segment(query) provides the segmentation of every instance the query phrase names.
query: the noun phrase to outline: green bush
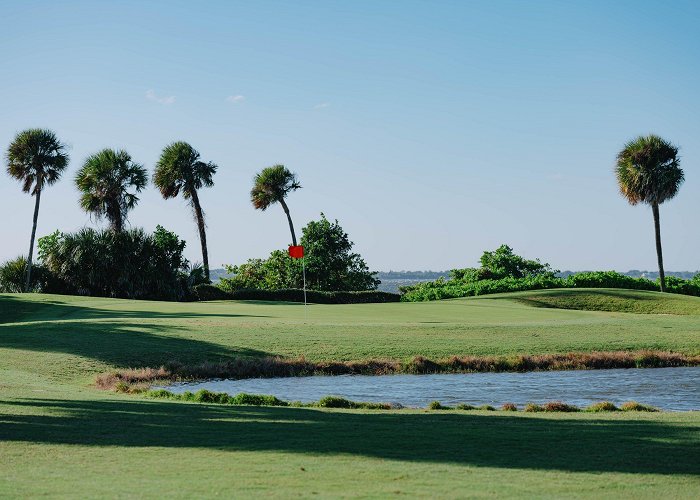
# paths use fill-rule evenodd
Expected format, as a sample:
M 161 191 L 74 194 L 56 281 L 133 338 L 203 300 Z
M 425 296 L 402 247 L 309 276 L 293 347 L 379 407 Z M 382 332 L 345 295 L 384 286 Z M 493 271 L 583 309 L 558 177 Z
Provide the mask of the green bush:
M 471 410 L 475 410 L 476 408 L 475 406 L 468 404 L 463 403 L 456 405 L 455 409 L 468 411 Z
M 618 411 L 619 409 L 613 403 L 608 401 L 596 403 L 591 405 L 584 410 L 590 412 L 605 412 Z
M 496 408 L 490 405 L 486 404 L 484 405 L 482 405 L 476 408 L 477 410 L 488 411 L 496 411 Z
M 337 221 L 331 222 L 321 213 L 321 220 L 309 222 L 303 229 L 300 243 L 305 249 L 304 263 L 306 272 L 307 289 L 322 291 L 357 291 L 376 290 L 379 282 L 359 254 L 352 252 L 353 243 Z M 301 261 L 290 257 L 286 251 L 276 250 L 266 259 L 250 259 L 246 263 L 236 266 L 225 266 L 227 271 L 232 276 L 221 279 L 219 285 L 224 291 L 231 292 L 248 289 L 275 290 L 301 288 L 303 282 Z
M 665 276 L 666 291 L 672 293 L 696 296 L 700 296 L 700 280 L 697 279 L 699 275 L 695 275 L 692 280 L 687 280 L 673 276 Z M 659 280 L 656 281 L 657 290 L 659 285 Z
M 27 262 L 26 258 L 21 256 L 5 262 L 0 266 L 0 292 L 7 293 L 18 293 L 23 292 L 25 287 Z
M 272 395 L 262 395 L 254 394 L 240 393 L 230 399 L 230 404 L 238 405 L 261 406 L 288 406 L 287 402 L 283 401 Z
M 468 281 L 450 280 L 439 279 L 432 282 L 419 283 L 415 285 L 400 287 L 402 301 L 412 302 L 485 295 L 490 294 L 532 290 L 556 288 L 561 288 L 566 284 L 564 279 L 543 275 L 523 278 L 515 278 L 509 277 L 496 280 L 489 279 L 472 282 Z
M 546 412 L 577 412 L 581 410 L 578 407 L 571 405 L 558 401 L 551 401 L 553 402 L 548 402 L 544 404 L 542 408 Z
M 20 293 L 25 291 L 27 261 L 25 257 L 21 256 L 7 261 L 0 265 L 0 293 Z M 32 267 L 30 287 L 29 292 L 43 292 L 50 288 L 54 280 L 51 274 L 41 265 L 35 262 Z
M 200 301 L 223 300 L 229 300 L 233 299 L 231 294 L 214 285 L 208 284 L 198 284 L 193 289 L 193 293 L 195 298 Z
M 319 400 L 320 401 L 316 404 L 320 407 L 329 408 L 343 408 L 347 409 L 356 408 L 355 404 L 351 401 L 341 397 L 331 396 L 326 396 Z
M 141 229 L 117 232 L 110 230 L 97 230 L 86 228 L 71 234 L 55 233 L 39 240 L 39 253 L 43 263 L 50 274 L 52 281 L 47 283 L 46 292 L 137 299 L 176 300 L 190 299 L 188 262 L 182 254 L 186 243 L 159 225 L 153 234 L 147 234 Z
M 569 287 L 588 288 L 613 288 L 658 291 L 660 286 L 654 282 L 645 278 L 633 278 L 614 271 L 600 271 L 598 272 L 584 272 L 571 275 L 565 280 L 565 286 Z
M 432 401 L 428 406 L 427 408 L 431 410 L 449 410 L 453 409 L 451 407 L 442 405 L 439 401 Z
M 639 403 L 635 401 L 630 401 L 622 404 L 619 409 L 622 411 L 632 411 L 653 412 L 658 412 L 659 409 L 651 406 Z
M 659 280 L 653 281 L 643 278 L 633 278 L 614 271 L 594 272 L 584 272 L 571 275 L 567 278 L 560 278 L 553 275 L 549 265 L 541 264 L 537 261 L 525 261 L 520 257 L 504 250 L 501 256 L 508 264 L 493 264 L 493 254 L 499 253 L 500 249 L 495 252 L 484 252 L 489 258 L 481 261 L 496 268 L 477 268 L 458 269 L 451 271 L 451 279 L 447 280 L 443 278 L 430 282 L 424 282 L 409 286 L 400 287 L 402 301 L 411 302 L 475 296 L 500 293 L 559 288 L 613 288 L 655 291 L 659 291 Z M 700 273 L 691 280 L 686 280 L 672 276 L 666 277 L 667 292 L 689 295 L 700 296 Z M 492 276 L 500 276 L 509 271 L 514 275 L 493 279 Z

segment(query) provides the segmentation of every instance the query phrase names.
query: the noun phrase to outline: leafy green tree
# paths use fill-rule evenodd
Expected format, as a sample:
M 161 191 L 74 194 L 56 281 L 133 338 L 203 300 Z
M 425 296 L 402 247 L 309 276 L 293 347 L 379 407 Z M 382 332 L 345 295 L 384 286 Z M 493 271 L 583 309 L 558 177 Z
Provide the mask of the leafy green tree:
M 184 199 L 188 201 L 193 209 L 198 228 L 202 250 L 204 273 L 206 280 L 209 280 L 209 264 L 204 215 L 199 199 L 198 191 L 203 187 L 209 187 L 213 186 L 212 178 L 218 167 L 210 161 L 206 163 L 200 160 L 200 154 L 192 146 L 185 142 L 175 142 L 165 147 L 157 164 L 152 180 L 165 199 L 174 198 L 181 192 Z
M 21 182 L 23 191 L 35 197 L 35 204 L 31 236 L 26 268 L 25 290 L 29 291 L 31 282 L 32 262 L 41 194 L 44 187 L 53 184 L 58 181 L 68 162 L 65 145 L 61 143 L 52 131 L 44 129 L 28 129 L 18 134 L 9 146 L 6 155 L 8 174 Z
M 675 196 L 684 180 L 684 174 L 680 166 L 677 147 L 657 135 L 639 136 L 625 145 L 618 155 L 615 172 L 621 193 L 632 206 L 643 202 L 651 206 L 654 220 L 656 248 L 658 262 L 660 290 L 666 292 L 666 283 L 664 271 L 660 228 L 659 205 Z
M 302 231 L 301 243 L 305 248 L 305 262 L 307 277 L 307 286 L 310 290 L 329 291 L 356 291 L 376 289 L 380 281 L 375 277 L 376 273 L 369 271 L 368 267 L 359 254 L 352 252 L 353 243 L 337 221 L 332 223 L 326 219 L 325 215 L 321 214 L 321 220 L 310 222 Z M 299 260 L 290 258 L 287 252 L 277 250 L 272 252 L 268 259 L 251 259 L 246 263 L 239 266 L 226 266 L 227 272 L 233 276 L 221 279 L 219 287 L 227 291 L 246 289 L 255 289 L 276 290 L 288 288 L 302 288 L 302 270 Z
M 301 245 L 305 247 L 305 260 L 307 283 L 310 289 L 330 291 L 375 290 L 381 281 L 375 278 L 376 273 L 370 272 L 368 267 L 360 255 L 352 252 L 353 243 L 337 221 L 330 222 L 322 212 L 320 221 L 310 221 L 302 231 Z
M 509 277 L 518 279 L 522 278 L 544 276 L 553 277 L 558 271 L 552 269 L 548 263 L 541 263 L 539 259 L 531 260 L 526 259 L 514 253 L 512 248 L 504 244 L 493 251 L 484 251 L 480 259 L 481 268 L 475 268 L 455 269 L 449 272 L 452 279 L 468 282 L 491 279 L 496 280 Z
M 264 169 L 255 176 L 254 183 L 251 193 L 251 200 L 254 207 L 263 211 L 275 203 L 280 203 L 287 217 L 292 237 L 293 245 L 297 246 L 297 241 L 291 216 L 285 200 L 287 194 L 301 188 L 295 174 L 282 165 L 275 165 Z
M 143 166 L 132 161 L 131 157 L 126 151 L 120 150 L 105 149 L 87 158 L 75 179 L 76 185 L 81 192 L 80 205 L 82 209 L 100 219 L 105 218 L 109 221 L 111 229 L 116 232 L 121 232 L 127 219 L 128 211 L 134 208 L 138 201 L 137 193 L 143 190 L 147 183 L 147 174 Z

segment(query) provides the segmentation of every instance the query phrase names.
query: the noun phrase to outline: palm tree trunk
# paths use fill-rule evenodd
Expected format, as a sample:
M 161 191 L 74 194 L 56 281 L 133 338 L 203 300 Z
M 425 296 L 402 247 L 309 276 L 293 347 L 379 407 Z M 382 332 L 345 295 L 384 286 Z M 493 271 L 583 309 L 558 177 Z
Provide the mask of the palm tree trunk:
M 209 281 L 210 277 L 208 255 L 204 217 L 196 190 L 192 189 L 192 200 L 196 218 L 198 227 L 202 251 L 204 273 L 207 280 Z
M 35 196 L 36 196 L 34 213 L 33 218 L 33 225 L 31 235 L 30 244 L 27 261 L 27 269 L 25 287 L 25 292 L 30 292 L 31 275 L 33 255 L 33 251 L 35 239 L 38 217 L 40 202 L 41 189 L 38 189 Z M 37 179 L 37 184 L 41 180 Z
M 296 238 L 293 224 L 288 207 L 285 202 L 284 199 L 280 199 L 280 202 L 287 217 L 292 237 L 293 245 L 297 247 L 297 242 Z
M 659 207 L 658 203 L 653 203 L 652 208 L 654 220 L 655 231 L 656 247 L 658 263 L 659 273 L 660 289 L 662 293 L 666 291 L 664 270 L 663 263 L 662 249 L 660 229 L 660 224 Z

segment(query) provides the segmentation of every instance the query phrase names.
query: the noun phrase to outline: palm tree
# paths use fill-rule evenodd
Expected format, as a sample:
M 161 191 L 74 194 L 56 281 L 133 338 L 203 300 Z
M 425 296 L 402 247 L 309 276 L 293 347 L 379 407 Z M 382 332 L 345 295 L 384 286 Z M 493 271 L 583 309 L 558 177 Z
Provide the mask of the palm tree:
M 282 207 L 287 217 L 292 237 L 293 245 L 296 246 L 297 242 L 293 224 L 288 207 L 285 201 L 287 194 L 302 187 L 297 179 L 295 174 L 282 165 L 275 165 L 264 169 L 254 177 L 254 185 L 251 191 L 251 200 L 254 207 L 263 211 L 273 204 L 278 202 Z
M 82 192 L 79 203 L 85 211 L 94 215 L 98 219 L 105 218 L 109 221 L 111 229 L 117 232 L 122 232 L 128 211 L 135 207 L 138 201 L 136 194 L 147 185 L 147 173 L 143 166 L 132 161 L 131 157 L 125 150 L 115 151 L 111 149 L 105 149 L 87 158 L 75 179 L 78 189 Z M 135 192 L 130 192 L 130 187 Z
M 684 174 L 680 166 L 677 147 L 655 135 L 648 135 L 639 137 L 627 143 L 618 155 L 615 171 L 621 193 L 633 206 L 640 202 L 651 205 L 654 221 L 660 284 L 660 288 L 663 293 L 666 289 L 663 262 L 660 230 L 659 205 L 675 196 L 684 180 Z
M 204 214 L 201 207 L 197 191 L 203 187 L 209 187 L 213 186 L 212 178 L 218 167 L 210 162 L 206 163 L 200 160 L 200 155 L 190 144 L 183 142 L 175 142 L 165 147 L 157 164 L 152 180 L 165 199 L 174 198 L 181 192 L 183 196 L 192 206 L 197 224 L 202 248 L 204 274 L 207 281 L 209 280 L 209 269 L 208 252 L 206 238 Z
M 60 142 L 52 131 L 44 129 L 30 129 L 19 133 L 9 147 L 6 155 L 7 163 L 7 173 L 23 183 L 22 187 L 23 191 L 35 197 L 35 205 L 29 251 L 27 261 L 25 290 L 29 291 L 31 277 L 33 250 L 35 240 L 41 194 L 44 186 L 51 185 L 57 181 L 68 164 L 68 156 L 65 151 L 67 147 Z

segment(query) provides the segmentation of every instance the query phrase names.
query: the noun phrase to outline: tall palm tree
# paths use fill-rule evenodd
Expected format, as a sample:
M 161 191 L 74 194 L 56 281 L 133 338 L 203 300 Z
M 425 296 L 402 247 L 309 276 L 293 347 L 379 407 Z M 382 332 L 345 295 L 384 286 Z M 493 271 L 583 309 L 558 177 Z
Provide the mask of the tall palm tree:
M 297 241 L 291 216 L 287 205 L 285 201 L 286 194 L 301 188 L 295 174 L 282 165 L 275 165 L 264 169 L 254 177 L 254 183 L 251 193 L 251 200 L 254 207 L 263 211 L 275 203 L 280 203 L 287 217 L 292 237 L 293 245 L 297 246 Z
M 58 180 L 68 163 L 68 156 L 65 151 L 67 147 L 60 142 L 52 131 L 44 129 L 30 129 L 19 133 L 9 146 L 6 155 L 8 174 L 22 182 L 23 191 L 35 197 L 35 204 L 29 250 L 27 262 L 25 290 L 29 291 L 31 276 L 33 253 L 41 195 L 44 186 L 52 185 Z
M 122 232 L 128 211 L 135 207 L 138 201 L 136 194 L 147 185 L 147 173 L 143 166 L 132 161 L 131 157 L 126 151 L 120 150 L 105 149 L 87 158 L 76 176 L 75 181 L 78 188 L 82 193 L 79 202 L 82 209 L 100 219 L 105 218 L 109 221 L 111 229 L 117 232 Z
M 654 220 L 656 243 L 660 282 L 660 288 L 662 292 L 666 291 L 661 241 L 659 211 L 659 205 L 675 196 L 684 180 L 684 174 L 680 166 L 677 147 L 655 135 L 639 136 L 625 145 L 618 155 L 615 171 L 621 194 L 633 205 L 644 203 L 651 205 Z
M 175 142 L 165 147 L 157 164 L 152 180 L 165 199 L 174 198 L 181 192 L 183 196 L 192 206 L 197 224 L 201 243 L 205 278 L 209 281 L 209 269 L 208 252 L 206 238 L 204 214 L 201 207 L 198 194 L 200 188 L 213 186 L 212 178 L 218 167 L 210 162 L 206 163 L 200 160 L 200 154 L 192 146 L 185 142 Z

